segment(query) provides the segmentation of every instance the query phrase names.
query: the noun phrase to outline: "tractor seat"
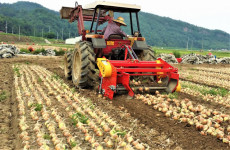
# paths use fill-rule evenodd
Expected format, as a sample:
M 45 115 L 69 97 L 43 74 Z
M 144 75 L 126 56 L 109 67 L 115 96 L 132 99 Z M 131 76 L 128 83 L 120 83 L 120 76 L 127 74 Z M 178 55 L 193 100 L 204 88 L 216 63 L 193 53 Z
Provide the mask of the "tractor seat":
M 115 39 L 123 39 L 123 36 L 118 34 L 111 34 L 110 36 L 109 34 L 108 40 Z

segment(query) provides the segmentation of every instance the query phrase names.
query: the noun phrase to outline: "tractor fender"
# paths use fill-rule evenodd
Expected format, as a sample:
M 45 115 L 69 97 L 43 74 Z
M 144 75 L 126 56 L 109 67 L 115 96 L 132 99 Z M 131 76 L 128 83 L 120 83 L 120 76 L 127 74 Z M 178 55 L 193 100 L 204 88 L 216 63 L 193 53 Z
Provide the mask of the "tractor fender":
M 148 45 L 147 45 L 146 41 L 139 41 L 135 40 L 132 46 L 133 49 L 136 50 L 141 50 L 148 49 Z
M 92 43 L 94 48 L 106 48 L 106 43 L 104 38 L 92 38 Z

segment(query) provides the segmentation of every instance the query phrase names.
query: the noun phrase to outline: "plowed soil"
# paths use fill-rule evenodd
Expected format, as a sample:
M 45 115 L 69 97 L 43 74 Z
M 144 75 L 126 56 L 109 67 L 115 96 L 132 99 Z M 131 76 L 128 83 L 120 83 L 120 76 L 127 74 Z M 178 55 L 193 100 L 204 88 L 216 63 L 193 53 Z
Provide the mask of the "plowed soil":
M 230 149 L 229 145 L 224 143 L 213 136 L 203 136 L 196 130 L 194 126 L 189 126 L 184 123 L 180 123 L 164 116 L 164 114 L 148 106 L 136 99 L 131 99 L 126 96 L 128 95 L 116 95 L 112 101 L 107 99 L 98 98 L 96 90 L 81 90 L 77 89 L 77 91 L 83 96 L 91 99 L 96 105 L 98 107 L 112 116 L 117 122 L 126 127 L 135 126 L 134 136 L 150 146 L 150 149 Z M 32 64 L 41 66 L 61 77 L 70 87 L 74 87 L 71 81 L 65 79 L 63 67 L 63 57 L 37 57 L 29 56 L 27 57 L 17 57 L 10 59 L 0 59 L 0 93 L 5 92 L 6 94 L 6 98 L 0 102 L 0 149 L 20 149 L 21 145 L 19 142 L 19 133 L 17 107 L 15 98 L 14 79 L 12 65 L 15 64 Z M 197 103 L 203 102 L 195 97 L 184 94 L 180 94 L 179 99 L 188 98 Z M 189 67 L 195 67 L 192 65 L 175 65 L 180 69 L 185 69 Z M 210 105 L 211 108 L 219 107 L 205 102 L 206 106 Z M 218 68 L 218 65 L 202 65 L 204 66 Z M 222 67 L 230 67 L 227 65 L 219 65 Z

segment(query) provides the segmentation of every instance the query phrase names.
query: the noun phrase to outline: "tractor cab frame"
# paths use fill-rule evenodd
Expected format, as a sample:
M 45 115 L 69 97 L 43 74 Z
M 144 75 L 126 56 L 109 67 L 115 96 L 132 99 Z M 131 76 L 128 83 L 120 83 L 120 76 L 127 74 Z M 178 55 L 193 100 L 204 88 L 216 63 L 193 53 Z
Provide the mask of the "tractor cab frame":
M 138 13 L 140 11 L 141 7 L 137 5 L 124 4 L 111 2 L 99 1 L 85 6 L 83 9 L 76 1 L 75 8 L 64 7 L 60 10 L 61 18 L 64 19 L 69 19 L 69 22 L 73 22 L 77 19 L 78 33 L 82 36 L 82 40 L 84 40 L 92 42 L 95 49 L 95 53 L 98 53 L 97 57 L 107 56 L 110 60 L 110 56 L 115 53 L 113 50 L 117 51 L 116 47 L 120 47 L 123 45 L 131 45 L 134 50 L 141 50 L 148 49 L 145 39 L 141 34 L 140 30 L 140 26 L 139 22 Z M 123 13 L 129 13 L 131 35 L 126 39 L 118 39 L 114 38 L 104 39 L 102 34 L 102 30 L 98 30 L 99 26 L 108 21 L 112 21 L 114 17 L 114 12 Z M 84 21 L 90 21 L 91 23 L 90 29 L 85 29 Z M 134 32 L 133 13 L 136 18 L 137 31 Z M 117 55 L 116 59 L 119 59 Z M 104 50 L 97 50 L 102 49 Z

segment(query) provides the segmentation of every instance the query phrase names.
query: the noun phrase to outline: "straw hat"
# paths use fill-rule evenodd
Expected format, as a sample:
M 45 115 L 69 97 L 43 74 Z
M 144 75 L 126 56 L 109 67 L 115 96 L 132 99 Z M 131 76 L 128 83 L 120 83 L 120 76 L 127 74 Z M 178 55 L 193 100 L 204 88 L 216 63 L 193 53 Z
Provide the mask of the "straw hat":
M 113 21 L 121 24 L 125 26 L 127 26 L 125 22 L 124 23 L 124 18 L 122 17 L 118 17 L 117 19 L 113 19 Z

